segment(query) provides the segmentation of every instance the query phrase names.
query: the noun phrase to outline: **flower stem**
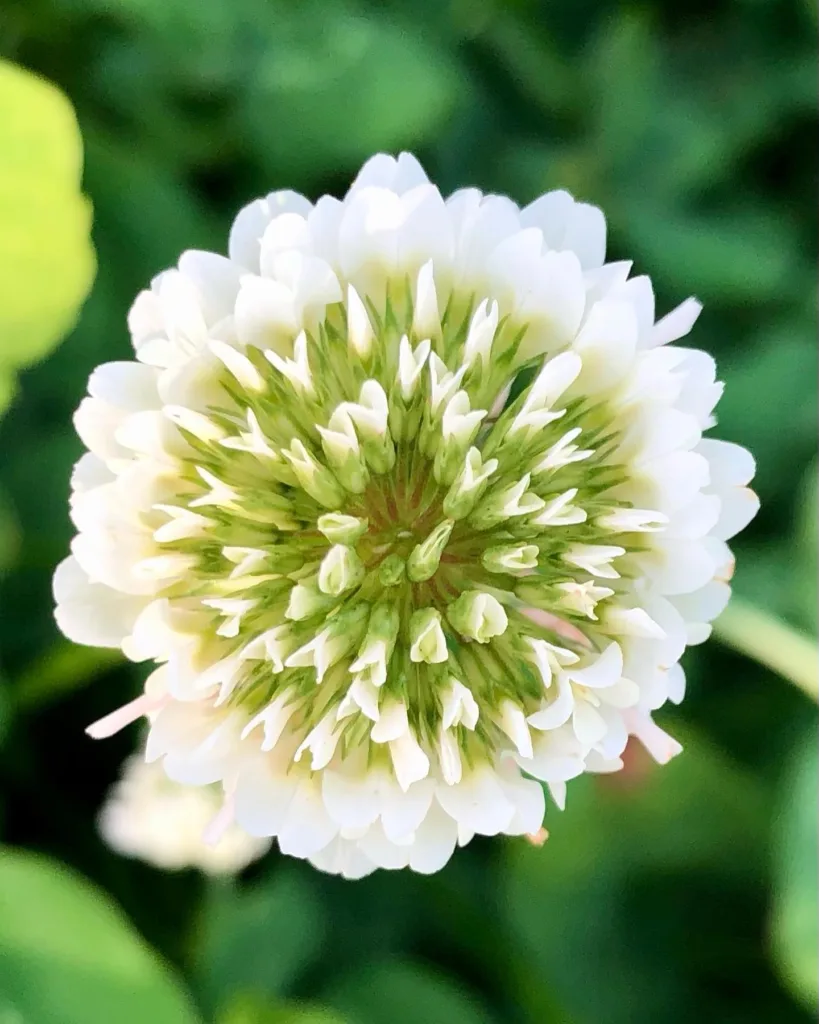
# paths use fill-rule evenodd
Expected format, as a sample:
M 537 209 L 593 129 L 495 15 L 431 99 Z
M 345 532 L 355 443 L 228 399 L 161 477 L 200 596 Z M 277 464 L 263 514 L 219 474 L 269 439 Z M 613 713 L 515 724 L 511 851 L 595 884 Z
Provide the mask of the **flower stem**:
M 813 700 L 819 699 L 819 662 L 816 646 L 809 636 L 757 607 L 734 597 L 729 606 L 714 624 L 714 633 L 722 642 L 771 669 L 795 685 Z

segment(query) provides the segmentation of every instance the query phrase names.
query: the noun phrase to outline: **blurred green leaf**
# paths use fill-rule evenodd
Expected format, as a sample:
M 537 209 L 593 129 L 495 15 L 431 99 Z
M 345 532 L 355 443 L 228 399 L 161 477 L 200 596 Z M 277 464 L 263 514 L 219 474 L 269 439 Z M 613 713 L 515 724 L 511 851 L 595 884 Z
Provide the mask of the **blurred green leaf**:
M 132 151 L 121 143 L 97 132 L 89 132 L 87 140 L 87 179 L 97 207 L 96 225 L 101 244 L 116 255 L 112 268 L 124 294 L 118 297 L 119 315 L 125 337 L 125 316 L 138 288 L 146 287 L 151 276 L 174 264 L 185 248 L 210 248 L 222 252 L 226 247 L 226 233 L 219 232 L 212 215 L 198 199 L 179 173 Z
M 274 1005 L 253 996 L 238 995 L 231 1003 L 227 1010 L 218 1017 L 218 1024 L 344 1024 L 343 1019 L 334 1013 L 323 1008 L 292 1003 L 278 1003 Z
M 715 635 L 736 650 L 757 661 L 781 675 L 815 701 L 819 696 L 819 657 L 813 640 L 767 612 L 735 597 L 713 626 Z
M 776 542 L 766 541 L 755 543 L 743 543 L 737 563 L 737 571 L 731 583 L 733 593 L 739 598 L 757 606 L 765 606 L 769 612 L 803 628 L 811 624 L 795 608 L 794 595 L 795 569 L 793 545 L 786 539 Z
M 324 1000 L 347 1015 L 352 1024 L 418 1024 L 422 1022 L 448 1024 L 488 1024 L 490 1018 L 476 999 L 452 980 L 434 970 L 409 962 L 391 962 L 387 961 L 368 965 L 344 979 L 334 988 L 322 995 Z
M 120 651 L 116 649 L 86 647 L 66 642 L 58 642 L 52 649 L 36 660 L 16 682 L 14 689 L 15 704 L 20 710 L 30 711 L 58 699 L 88 683 L 112 666 L 122 663 L 123 657 Z
M 9 568 L 15 561 L 21 546 L 21 531 L 15 515 L 2 489 L 0 489 L 0 573 Z M 0 411 L 2 408 L 2 395 L 0 395 Z
M 239 890 L 218 883 L 212 887 L 204 918 L 201 951 L 197 961 L 200 986 L 208 1005 L 216 1008 L 224 1005 L 228 995 L 238 989 L 274 998 L 283 996 L 299 975 L 314 962 L 321 950 L 326 930 L 323 908 L 307 878 L 289 865 L 282 865 L 273 877 Z
M 13 374 L 11 372 L 0 367 L 0 414 L 10 404 L 15 392 L 15 382 Z
M 819 976 L 816 971 L 819 960 L 819 919 L 816 914 L 819 903 L 819 843 L 817 839 L 816 811 L 819 800 L 819 753 L 814 725 L 797 746 L 793 760 L 782 787 L 782 805 L 777 820 L 778 851 L 775 881 L 775 896 L 772 926 L 772 939 L 775 956 L 783 978 L 797 997 L 815 1012 L 819 998 Z
M 757 461 L 757 474 L 754 485 L 761 495 L 764 505 L 773 497 L 792 499 L 794 487 L 807 462 L 815 455 L 817 406 L 815 326 L 800 320 L 791 323 L 790 319 L 749 339 L 740 351 L 723 361 L 720 368 L 721 375 L 726 381 L 726 390 L 717 410 L 720 436 L 741 442 L 753 452 Z M 788 408 L 787 434 L 783 434 L 781 410 Z M 784 438 L 786 436 L 789 458 L 782 458 Z
M 10 63 L 0 61 L 0 151 L 3 155 L 0 189 L 0 371 L 29 364 L 43 357 L 71 327 L 93 278 L 95 262 L 89 234 L 91 218 L 90 204 L 80 193 L 82 151 L 79 131 L 70 103 L 56 87 Z
M 545 112 L 552 113 L 566 107 L 575 108 L 579 99 L 570 67 L 549 33 L 532 31 L 532 26 L 524 23 L 511 12 L 500 9 L 491 20 L 487 19 L 486 5 L 476 3 L 471 13 L 478 23 L 476 27 L 482 46 L 491 51 L 508 71 L 523 94 Z M 479 23 L 481 19 L 486 19 L 484 24 Z
M 819 463 L 814 462 L 809 468 L 802 483 L 801 496 L 797 510 L 797 526 L 795 542 L 794 560 L 798 571 L 795 582 L 796 590 L 796 602 L 804 619 L 815 633 L 819 624 L 819 536 L 817 532 L 817 523 L 819 523 Z
M 714 935 L 722 912 L 702 899 L 712 877 L 754 880 L 760 875 L 764 858 L 766 816 L 763 795 L 755 783 L 720 752 L 690 735 L 680 756 L 661 770 L 632 747 L 625 776 L 579 779 L 570 786 L 567 810 L 559 817 L 544 848 L 536 849 L 522 842 L 508 844 L 502 880 L 504 907 L 529 969 L 538 973 L 578 1024 L 631 1024 L 638 1006 L 640 1019 L 674 1022 L 690 1019 L 692 994 L 684 957 L 680 953 L 681 934 L 667 929 L 686 927 L 677 907 L 672 917 L 664 912 L 663 900 L 673 900 L 675 892 L 699 908 L 697 927 Z M 652 879 L 664 880 L 659 893 Z M 737 849 L 744 851 L 741 863 L 737 862 Z M 693 951 L 702 955 L 708 943 Z
M 815 463 L 809 467 L 797 492 L 796 527 L 793 536 L 774 541 L 743 545 L 732 587 L 739 598 L 815 636 L 819 625 L 819 552 L 817 548 L 817 524 L 819 520 L 817 467 Z
M 610 165 L 621 163 L 646 142 L 646 131 L 654 114 L 656 90 L 663 84 L 658 72 L 659 55 L 657 46 L 653 46 L 649 20 L 644 12 L 623 6 L 613 18 L 602 25 L 587 60 L 589 74 L 593 76 L 592 101 L 592 118 L 595 124 L 594 138 L 603 159 Z
M 799 242 L 786 218 L 753 206 L 736 209 L 723 209 L 710 216 L 689 210 L 674 210 L 666 203 L 654 205 L 641 193 L 622 200 L 616 215 L 618 225 L 640 254 L 643 266 L 678 294 L 696 294 L 706 302 L 759 304 L 767 300 L 784 297 L 793 286 L 795 265 Z
M 123 915 L 102 892 L 64 866 L 38 856 L 4 846 L 0 851 L 0 1014 L 30 1024 L 190 1024 L 199 1020 L 182 988 L 167 969 L 135 933 Z
M 350 168 L 377 151 L 421 146 L 444 129 L 463 85 L 454 58 L 417 33 L 410 22 L 403 25 L 371 13 L 367 16 L 337 0 L 329 3 L 299 5 L 284 11 L 250 82 L 239 113 L 248 148 L 279 175 L 308 179 Z
M 12 720 L 12 708 L 8 684 L 4 677 L 0 674 L 0 748 L 9 732 Z M 0 826 L 2 823 L 2 806 L 0 803 Z

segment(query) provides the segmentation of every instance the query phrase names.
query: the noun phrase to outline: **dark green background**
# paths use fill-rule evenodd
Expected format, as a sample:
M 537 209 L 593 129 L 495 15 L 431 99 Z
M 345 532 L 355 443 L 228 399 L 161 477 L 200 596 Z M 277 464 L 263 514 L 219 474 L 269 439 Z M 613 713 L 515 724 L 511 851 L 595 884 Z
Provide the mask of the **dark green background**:
M 445 193 L 464 184 L 507 193 L 522 203 L 558 185 L 602 206 L 610 222 L 610 257 L 631 259 L 654 279 L 660 313 L 694 292 L 706 305 L 691 342 L 715 354 L 728 389 L 719 410 L 719 435 L 748 445 L 757 457 L 762 512 L 738 544 L 737 591 L 797 626 L 815 632 L 816 260 L 816 15 L 813 0 L 656 0 L 652 3 L 419 0 L 367 3 L 234 0 L 0 0 L 0 53 L 59 83 L 76 107 L 86 146 L 85 187 L 94 204 L 99 273 L 76 330 L 46 362 L 22 375 L 17 399 L 0 425 L 0 665 L 0 839 L 65 861 L 109 892 L 151 944 L 179 968 L 205 1020 L 236 1024 L 347 1021 L 351 1024 L 595 1024 L 808 1021 L 814 1016 L 804 984 L 788 984 L 793 962 L 811 949 L 778 938 L 785 904 L 810 918 L 816 869 L 808 862 L 815 810 L 815 708 L 789 684 L 714 641 L 686 656 L 690 687 L 686 705 L 659 718 L 686 743 L 687 753 L 662 771 L 635 756 L 623 778 L 578 781 L 570 787 L 568 810 L 548 815 L 552 838 L 538 851 L 518 840 L 475 841 L 435 878 L 385 873 L 349 884 L 273 854 L 232 887 L 188 873 L 166 875 L 108 852 L 95 833 L 94 816 L 135 734 L 92 745 L 82 728 L 136 691 L 140 673 L 60 642 L 51 615 L 50 574 L 70 542 L 66 501 L 70 466 L 82 449 L 69 423 L 93 365 L 129 354 L 125 315 L 136 292 L 188 247 L 223 249 L 231 217 L 245 201 L 275 188 L 343 192 L 362 161 L 375 150 L 413 149 Z M 336 1015 L 287 1016 L 280 1003 L 306 1000 L 334 1008 Z M 31 1018 L 32 1024 L 72 1024 L 106 1018 L 52 1010 Z

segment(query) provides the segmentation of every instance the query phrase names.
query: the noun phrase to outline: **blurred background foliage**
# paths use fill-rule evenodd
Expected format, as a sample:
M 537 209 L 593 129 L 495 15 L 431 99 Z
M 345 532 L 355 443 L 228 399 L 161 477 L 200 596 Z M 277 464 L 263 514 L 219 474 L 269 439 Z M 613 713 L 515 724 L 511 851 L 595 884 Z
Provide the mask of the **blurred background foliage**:
M 635 1021 L 801 1022 L 816 1018 L 816 708 L 764 665 L 788 669 L 792 640 L 798 649 L 802 686 L 815 685 L 816 577 L 816 11 L 813 0 L 659 0 L 618 4 L 607 0 L 360 0 L 0 0 L 0 72 L 0 405 L 11 403 L 0 425 L 0 758 L 0 858 L 0 1020 L 36 1024 L 502 1024 L 624 1024 Z M 739 543 L 736 590 L 753 611 L 726 621 L 724 634 L 765 664 L 714 640 L 688 655 L 689 700 L 661 721 L 685 741 L 686 753 L 661 771 L 634 750 L 622 775 L 574 782 L 565 814 L 549 814 L 550 840 L 539 850 L 520 840 L 475 841 L 434 878 L 382 873 L 359 883 L 346 883 L 272 854 L 238 879 L 206 880 L 192 871 L 167 875 L 109 852 L 95 832 L 95 814 L 135 736 L 92 746 L 82 727 L 137 690 L 140 675 L 111 656 L 61 643 L 51 616 L 50 574 L 70 542 L 66 502 L 70 466 L 81 450 L 69 422 L 93 365 L 129 354 L 124 315 L 136 292 L 187 247 L 223 248 L 231 216 L 245 201 L 278 187 L 341 192 L 368 154 L 403 147 L 416 151 L 445 192 L 469 183 L 525 200 L 560 185 L 606 209 L 612 258 L 630 257 L 653 277 L 661 311 L 695 291 L 706 305 L 692 343 L 715 354 L 728 389 L 720 408 L 720 435 L 753 449 L 763 510 Z M 60 348 L 36 366 L 69 326 L 93 274 L 88 205 L 79 195 L 80 142 L 64 96 L 18 69 L 29 68 L 59 87 L 77 111 L 85 155 L 83 187 L 93 206 L 98 275 L 76 327 Z

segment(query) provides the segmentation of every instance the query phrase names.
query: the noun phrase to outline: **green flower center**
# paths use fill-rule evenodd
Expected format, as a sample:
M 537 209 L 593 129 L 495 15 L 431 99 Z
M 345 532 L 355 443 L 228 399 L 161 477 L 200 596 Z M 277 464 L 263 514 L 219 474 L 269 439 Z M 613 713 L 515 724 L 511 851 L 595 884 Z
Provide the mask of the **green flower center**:
M 354 681 L 363 695 L 402 700 L 417 734 L 434 741 L 442 725 L 442 694 L 454 679 L 470 687 L 481 713 L 475 729 L 454 728 L 467 757 L 484 756 L 497 744 L 496 712 L 507 698 L 534 712 L 543 696 L 543 681 L 533 663 L 530 637 L 579 652 L 605 646 L 595 626 L 639 535 L 601 524 L 625 505 L 609 495 L 626 474 L 615 458 L 618 439 L 605 406 L 556 393 L 515 361 L 522 331 L 503 321 L 495 328 L 492 359 L 467 351 L 475 302 L 451 302 L 441 319 L 441 335 L 430 344 L 414 331 L 411 303 L 401 311 L 390 301 L 383 321 L 369 310 L 374 335 L 368 350 L 354 351 L 342 309 L 332 310 L 318 332 L 297 342 L 292 359 L 256 350 L 224 359 L 214 384 L 225 396 L 200 414 L 179 413 L 181 485 L 168 501 L 154 508 L 152 523 L 178 574 L 165 589 L 173 614 L 203 618 L 201 663 L 226 663 L 228 700 L 254 713 L 285 692 L 305 733 L 342 706 Z M 363 698 L 342 720 L 342 746 L 366 741 L 371 724 Z M 519 393 L 510 401 L 502 396 L 513 380 Z

